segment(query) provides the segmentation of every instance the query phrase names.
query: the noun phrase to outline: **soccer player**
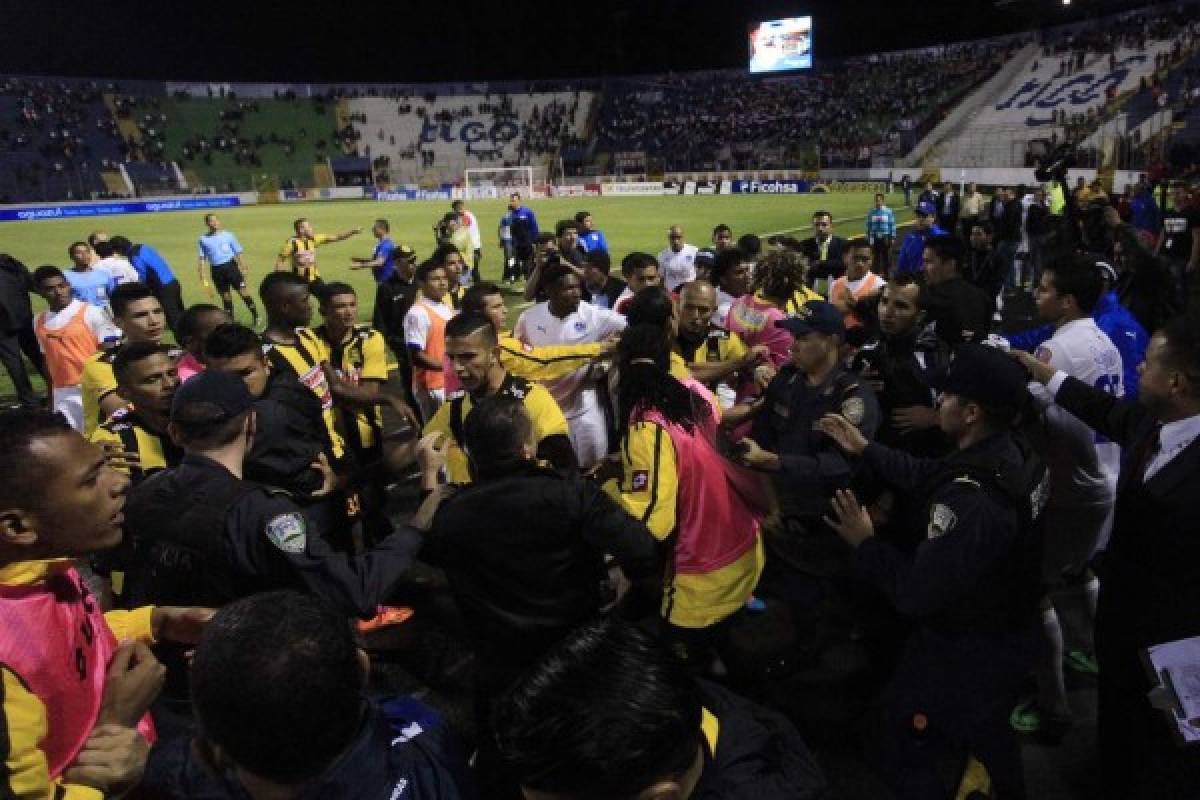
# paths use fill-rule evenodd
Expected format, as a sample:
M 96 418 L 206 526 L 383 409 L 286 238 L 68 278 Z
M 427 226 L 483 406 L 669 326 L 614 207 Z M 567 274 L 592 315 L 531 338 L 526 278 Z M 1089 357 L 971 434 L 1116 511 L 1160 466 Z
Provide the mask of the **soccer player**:
M 667 232 L 668 246 L 657 255 L 663 284 L 672 292 L 680 285 L 696 278 L 694 262 L 698 247 L 685 243 L 683 228 L 678 225 L 672 225 Z
M 659 264 L 653 255 L 645 253 L 635 252 L 627 255 L 622 261 L 621 267 L 626 286 L 617 299 L 613 309 L 618 313 L 624 313 L 624 309 L 632 300 L 634 295 L 646 287 L 659 285 L 663 282 Z
M 469 276 L 464 278 L 466 267 L 462 251 L 455 244 L 446 243 L 439 246 L 430 259 L 444 268 L 446 273 L 447 283 L 446 301 L 456 310 L 460 307 L 462 298 L 469 282 Z
M 98 308 L 108 309 L 109 295 L 116 285 L 115 279 L 108 271 L 95 268 L 94 264 L 98 261 L 93 250 L 86 242 L 78 241 L 68 246 L 68 255 L 72 262 L 72 268 L 64 273 L 76 298 Z
M 134 342 L 160 342 L 166 329 L 164 313 L 160 302 L 145 284 L 129 283 L 115 289 L 110 299 L 114 320 L 124 335 L 117 347 L 94 354 L 84 364 L 80 379 L 84 421 L 83 432 L 87 437 L 110 415 L 125 405 L 126 401 L 117 393 L 117 385 L 112 365 L 121 345 Z
M 624 329 L 625 321 L 621 314 L 600 309 L 581 301 L 581 281 L 567 266 L 559 264 L 550 267 L 545 274 L 543 284 L 548 291 L 549 299 L 524 311 L 516 322 L 515 335 L 523 342 L 533 346 L 570 344 L 574 345 L 603 342 Z M 608 452 L 608 430 L 597 387 L 589 380 L 589 369 L 585 367 L 547 384 L 567 420 L 577 461 L 583 470 L 589 468 L 601 460 Z
M 298 218 L 293 223 L 294 235 L 285 242 L 278 255 L 275 266 L 276 271 L 290 268 L 293 273 L 301 277 L 310 285 L 320 285 L 321 279 L 317 264 L 317 249 L 325 244 L 343 241 L 362 232 L 362 227 L 357 227 L 332 235 L 314 233 L 311 222 L 306 218 Z
M 340 463 L 346 454 L 344 441 L 337 428 L 336 417 L 333 410 L 333 395 L 323 366 L 331 357 L 325 342 L 309 326 L 312 314 L 310 285 L 297 274 L 286 272 L 273 272 L 266 276 L 260 286 L 260 295 L 267 317 L 267 326 L 263 333 L 263 340 L 272 346 L 265 352 L 272 370 L 290 372 L 305 386 L 315 394 L 320 403 L 333 463 Z
M 714 227 L 711 239 L 713 249 L 718 253 L 734 246 L 732 230 L 728 224 L 721 223 Z
M 76 298 L 62 271 L 52 266 L 43 266 L 34 271 L 33 280 L 34 288 L 46 301 L 48 309 L 38 314 L 34 321 L 34 331 L 43 354 L 50 379 L 51 409 L 63 414 L 76 430 L 83 431 L 84 419 L 81 381 L 84 364 L 100 349 L 101 342 L 120 337 L 120 331 L 103 310 Z
M 575 220 L 578 226 L 579 241 L 584 250 L 589 253 L 597 251 L 609 251 L 609 245 L 603 232 L 595 228 L 592 214 L 588 211 L 579 211 L 575 216 Z
M 413 392 L 423 419 L 429 421 L 445 399 L 445 382 L 443 361 L 445 353 L 445 325 L 457 312 L 445 301 L 448 290 L 448 270 L 441 264 L 431 260 L 419 265 L 416 275 L 419 291 L 417 298 L 404 317 L 405 340 L 413 363 Z
M 511 374 L 528 380 L 542 382 L 553 381 L 589 364 L 605 352 L 607 345 L 601 343 L 573 345 L 551 345 L 536 347 L 524 343 L 511 335 L 506 326 L 507 308 L 498 285 L 486 282 L 469 288 L 463 299 L 463 312 L 481 314 L 490 320 L 497 334 L 501 365 Z M 444 372 L 448 390 L 456 390 L 460 387 L 452 369 Z
M 446 473 L 448 482 L 462 484 L 471 482 L 472 478 L 464 448 L 463 425 L 472 408 L 484 398 L 503 395 L 514 398 L 523 404 L 532 422 L 537 458 L 565 474 L 576 469 L 576 461 L 568 434 L 568 426 L 555 400 L 542 385 L 511 374 L 504 368 L 497 332 L 490 319 L 479 312 L 458 315 L 446 324 L 446 354 L 462 390 L 441 406 L 424 428 L 424 434 L 442 433 L 450 443 L 446 455 Z
M 481 235 L 477 217 L 474 213 L 466 209 L 464 201 L 460 199 L 452 202 L 452 210 L 459 216 L 461 225 L 468 233 L 470 246 L 472 253 L 471 282 L 476 283 L 481 280 L 479 266 L 482 260 Z
M 204 346 L 209 335 L 220 325 L 232 323 L 233 319 L 226 311 L 211 304 L 197 304 L 188 308 L 181 316 L 177 332 L 178 340 L 184 351 L 176 366 L 180 381 L 185 381 L 189 378 L 205 370 L 206 366 L 203 360 Z
M 116 235 L 110 239 L 116 255 L 127 260 L 137 274 L 137 279 L 151 287 L 163 306 L 168 327 L 175 331 L 179 318 L 183 311 L 182 289 L 169 263 L 154 248 L 147 244 L 134 244 L 124 236 Z
M 1100 583 L 1088 565 L 1109 532 L 1120 464 L 1120 447 L 1112 442 L 1099 440 L 1088 426 L 1053 402 L 1053 396 L 1036 381 L 1030 387 L 1044 414 L 1042 431 L 1050 482 L 1042 550 L 1042 582 L 1050 591 L 1073 587 L 1084 592 L 1089 626 L 1095 612 Z M 1123 397 L 1121 354 L 1090 316 L 1103 291 L 1103 279 L 1092 258 L 1054 260 L 1044 268 L 1035 297 L 1039 317 L 1055 326 L 1055 334 L 1036 350 L 1036 358 L 1054 369 L 1119 398 Z M 1095 659 L 1085 652 L 1064 653 L 1063 631 L 1050 593 L 1042 601 L 1042 656 L 1035 667 L 1038 689 L 1037 698 L 1018 707 L 1011 716 L 1012 727 L 1021 732 L 1060 738 L 1071 722 L 1063 671 L 1064 658 L 1078 671 L 1095 674 Z
M 180 383 L 171 349 L 160 343 L 146 341 L 127 344 L 120 349 L 112 363 L 119 393 L 129 404 L 115 412 L 92 433 L 90 440 L 105 449 L 114 467 L 128 473 L 134 486 L 155 472 L 177 464 L 182 457 L 182 450 L 175 445 L 167 432 L 172 399 Z
M 352 258 L 351 270 L 370 268 L 376 282 L 380 283 L 388 279 L 395 270 L 395 244 L 390 235 L 390 225 L 386 219 L 377 219 L 372 227 L 372 234 L 378 240 L 372 258 Z
M 233 304 L 231 290 L 236 288 L 252 317 L 254 327 L 258 327 L 258 311 L 245 279 L 250 272 L 242 257 L 244 250 L 233 233 L 223 229 L 220 219 L 214 214 L 210 213 L 203 218 L 209 231 L 198 238 L 198 276 L 211 297 L 213 293 L 213 286 L 220 296 L 226 313 L 233 317 Z M 205 274 L 206 261 L 209 266 L 212 282 L 211 286 Z
M 94 264 L 93 268 L 102 271 L 106 271 L 112 275 L 117 285 L 141 281 L 139 276 L 126 255 L 118 252 L 116 245 L 105 233 L 94 233 L 88 238 L 93 250 L 101 259 Z
M 165 673 L 146 644 L 168 640 L 194 644 L 211 611 L 166 607 L 104 612 L 73 565 L 77 560 L 119 544 L 129 479 L 108 466 L 100 450 L 71 429 L 60 414 L 23 410 L 0 414 L 0 626 L 0 741 L 4 742 L 0 792 L 7 797 L 84 799 L 123 796 L 140 778 L 155 728 L 146 712 L 161 688 Z

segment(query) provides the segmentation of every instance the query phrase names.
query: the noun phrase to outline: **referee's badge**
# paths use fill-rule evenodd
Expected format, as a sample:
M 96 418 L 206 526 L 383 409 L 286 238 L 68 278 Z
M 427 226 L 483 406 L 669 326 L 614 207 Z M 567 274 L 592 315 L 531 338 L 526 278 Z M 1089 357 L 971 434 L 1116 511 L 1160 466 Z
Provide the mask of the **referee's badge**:
M 951 531 L 958 521 L 957 516 L 948 506 L 939 503 L 932 505 L 930 513 L 930 520 L 926 537 L 931 540 L 943 536 Z
M 299 554 L 305 552 L 306 542 L 306 522 L 302 514 L 297 512 L 292 512 L 274 516 L 267 524 L 266 529 L 267 538 L 278 548 L 288 554 Z

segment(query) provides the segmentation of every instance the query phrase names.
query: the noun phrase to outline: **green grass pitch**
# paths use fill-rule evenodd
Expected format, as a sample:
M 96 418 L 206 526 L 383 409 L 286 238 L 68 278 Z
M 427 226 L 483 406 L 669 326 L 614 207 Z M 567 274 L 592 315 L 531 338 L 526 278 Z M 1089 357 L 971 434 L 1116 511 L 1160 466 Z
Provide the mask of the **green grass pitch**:
M 721 222 L 731 226 L 735 236 L 789 231 L 806 235 L 814 210 L 827 209 L 837 221 L 835 232 L 848 237 L 863 233 L 862 219 L 872 203 L 872 194 L 863 192 L 807 195 L 750 195 L 554 198 L 529 200 L 543 230 L 553 231 L 555 223 L 585 209 L 593 214 L 596 225 L 607 234 L 615 266 L 628 251 L 658 252 L 666 246 L 666 230 L 671 224 L 683 225 L 688 243 L 708 247 L 712 228 Z M 389 220 L 394 241 L 411 245 L 423 259 L 433 251 L 432 225 L 449 207 L 449 201 L 394 202 L 344 201 L 251 206 L 217 210 L 226 228 L 236 234 L 245 249 L 252 292 L 274 264 L 279 249 L 290 234 L 292 219 L 309 216 L 317 232 L 334 233 L 359 225 L 365 230 L 359 236 L 320 248 L 318 262 L 323 279 L 348 281 L 360 293 L 362 318 L 369 321 L 375 293 L 369 270 L 349 270 L 351 256 L 370 257 L 374 244 L 369 228 L 377 217 Z M 203 212 L 166 212 L 121 216 L 0 223 L 0 251 L 9 253 L 32 269 L 47 263 L 67 268 L 67 247 L 71 242 L 85 239 L 91 231 L 101 230 L 153 245 L 168 260 L 181 280 L 185 304 L 210 301 L 197 276 L 197 237 L 204 232 Z M 502 200 L 477 200 L 467 205 L 479 218 L 483 247 L 482 273 L 486 280 L 499 278 L 501 265 L 497 228 L 506 203 Z M 11 398 L 13 393 L 7 374 L 0 370 L 0 397 Z M 908 219 L 899 194 L 888 199 L 898 218 Z M 248 311 L 236 301 L 238 320 L 249 322 Z M 44 305 L 35 298 L 35 309 Z

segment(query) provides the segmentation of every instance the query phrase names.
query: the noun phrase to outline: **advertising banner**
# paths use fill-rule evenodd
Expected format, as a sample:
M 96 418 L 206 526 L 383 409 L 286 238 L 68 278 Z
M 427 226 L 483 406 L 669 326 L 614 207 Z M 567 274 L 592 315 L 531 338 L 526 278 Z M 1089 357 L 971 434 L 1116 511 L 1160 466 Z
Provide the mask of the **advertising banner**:
M 213 197 L 192 197 L 173 199 L 67 204 L 47 206 L 0 208 L 0 221 L 23 221 L 43 219 L 90 217 L 128 214 L 199 210 L 241 206 L 241 198 L 234 196 L 217 196 Z
M 602 183 L 601 188 L 602 195 L 625 195 L 660 196 L 666 192 L 663 182 L 629 182 L 627 183 Z

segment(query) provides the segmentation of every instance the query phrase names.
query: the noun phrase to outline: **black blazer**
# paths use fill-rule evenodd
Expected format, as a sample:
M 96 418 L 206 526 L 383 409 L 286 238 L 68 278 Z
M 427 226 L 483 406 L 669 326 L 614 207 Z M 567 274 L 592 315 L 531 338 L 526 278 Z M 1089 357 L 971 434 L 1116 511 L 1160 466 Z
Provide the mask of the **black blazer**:
M 847 245 L 847 240 L 834 234 L 829 243 L 825 260 L 820 260 L 820 248 L 815 237 L 810 237 L 801 241 L 800 246 L 801 253 L 807 257 L 811 265 L 808 276 L 810 283 L 817 278 L 824 278 L 835 279 L 844 273 L 844 262 L 843 258 Z
M 1144 406 L 1119 399 L 1069 377 L 1055 397 L 1059 405 L 1099 432 L 1123 447 L 1112 535 L 1104 562 L 1097 626 L 1097 652 L 1126 662 L 1136 656 L 1136 648 L 1200 634 L 1200 580 L 1196 579 L 1200 557 L 1200 518 L 1195 501 L 1200 495 L 1200 439 L 1195 441 L 1143 484 L 1136 462 L 1158 422 Z

